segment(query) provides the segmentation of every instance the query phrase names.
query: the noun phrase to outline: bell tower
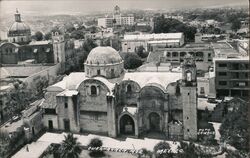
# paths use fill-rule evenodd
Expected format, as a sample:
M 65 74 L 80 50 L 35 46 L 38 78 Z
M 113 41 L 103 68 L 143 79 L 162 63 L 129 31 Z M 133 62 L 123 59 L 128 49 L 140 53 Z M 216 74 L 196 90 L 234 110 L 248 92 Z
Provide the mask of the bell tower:
M 184 140 L 196 140 L 197 138 L 197 86 L 196 67 L 195 62 L 193 56 L 189 54 L 188 54 L 184 57 L 184 61 L 182 67 L 182 96 L 183 116 L 183 127 Z
M 117 4 L 114 8 L 113 14 L 113 18 L 115 22 L 114 25 L 121 25 L 121 11 L 119 6 Z
M 53 46 L 54 58 L 54 62 L 55 64 L 60 63 L 61 63 L 62 67 L 62 71 L 66 70 L 65 69 L 65 43 L 63 34 L 60 33 L 56 31 L 57 32 L 52 32 L 52 40 Z

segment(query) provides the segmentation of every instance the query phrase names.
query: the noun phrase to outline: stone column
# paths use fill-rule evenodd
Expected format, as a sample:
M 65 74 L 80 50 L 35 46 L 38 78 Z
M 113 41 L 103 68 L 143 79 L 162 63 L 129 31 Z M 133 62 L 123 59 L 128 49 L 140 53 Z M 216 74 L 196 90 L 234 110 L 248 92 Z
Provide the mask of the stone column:
M 116 137 L 117 135 L 116 124 L 115 111 L 114 100 L 114 96 L 111 94 L 107 94 L 107 114 L 108 130 L 108 135 L 111 137 Z

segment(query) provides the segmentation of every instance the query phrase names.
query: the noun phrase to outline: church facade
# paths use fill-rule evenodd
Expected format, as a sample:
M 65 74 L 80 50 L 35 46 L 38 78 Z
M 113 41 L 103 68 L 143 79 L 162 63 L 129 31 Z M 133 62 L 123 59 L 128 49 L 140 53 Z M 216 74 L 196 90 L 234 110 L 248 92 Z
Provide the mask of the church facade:
M 75 72 L 68 75 L 61 81 L 48 87 L 44 97 L 45 99 L 42 106 L 44 111 L 43 120 L 44 125 L 50 130 L 54 129 L 71 132 L 80 132 L 99 133 L 107 135 L 111 137 L 116 137 L 121 135 L 138 137 L 149 132 L 158 132 L 163 133 L 169 138 L 183 139 L 188 140 L 193 139 L 197 139 L 197 98 L 196 67 L 192 56 L 186 55 L 182 68 L 182 72 L 126 72 L 123 67 L 123 61 L 118 52 L 110 47 L 95 47 L 89 54 L 85 64 L 85 72 Z

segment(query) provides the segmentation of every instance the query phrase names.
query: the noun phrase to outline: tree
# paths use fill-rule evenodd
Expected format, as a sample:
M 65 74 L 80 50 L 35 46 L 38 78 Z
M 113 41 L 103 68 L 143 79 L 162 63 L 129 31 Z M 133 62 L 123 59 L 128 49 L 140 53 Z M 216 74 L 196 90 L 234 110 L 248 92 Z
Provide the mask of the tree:
M 45 77 L 38 76 L 35 80 L 34 78 L 34 82 L 33 82 L 35 86 L 34 90 L 36 91 L 35 95 L 39 98 L 42 98 L 44 93 L 43 94 L 44 89 L 48 87 L 49 83 L 49 80 Z
M 75 30 L 71 32 L 70 37 L 76 39 L 84 39 L 84 32 L 79 30 Z
M 34 37 L 36 41 L 40 41 L 43 40 L 43 36 L 44 36 L 42 32 L 38 31 L 36 32 Z
M 101 40 L 101 46 L 110 46 L 111 44 L 111 38 L 103 38 L 105 39 Z
M 97 33 L 98 32 L 98 28 L 96 26 L 92 26 L 86 29 L 91 33 Z
M 225 115 L 221 125 L 219 131 L 221 135 L 221 141 L 224 142 L 225 142 L 235 147 L 236 149 L 244 151 L 249 151 L 248 146 L 249 139 L 248 124 L 248 106 L 246 102 L 244 101 L 239 101 L 242 99 L 238 99 L 239 104 L 238 104 L 235 102 L 230 103 L 232 104 L 233 110 L 231 111 L 227 111 L 229 112 Z
M 50 40 L 52 37 L 51 32 L 49 32 L 45 34 L 44 37 L 45 40 Z
M 152 158 L 153 154 L 153 153 L 145 148 L 140 149 L 142 150 L 141 154 L 139 154 L 138 158 Z
M 236 32 L 241 28 L 241 23 L 239 19 L 237 18 L 233 20 L 232 19 L 232 24 L 231 29 Z
M 82 150 L 81 145 L 77 140 L 77 138 L 72 135 L 74 134 L 70 133 L 65 136 L 64 135 L 65 139 L 65 141 L 64 139 L 61 145 L 61 158 L 79 158 L 79 156 Z
M 126 53 L 124 57 L 124 68 L 127 69 L 135 69 L 142 65 L 142 61 L 138 55 L 134 53 Z
M 171 150 L 170 146 L 167 142 L 163 141 L 161 142 L 160 142 L 154 146 L 154 153 L 156 157 L 157 158 L 172 158 L 173 156 L 173 154 Z
M 112 39 L 111 40 L 111 44 L 110 42 L 111 47 L 118 51 L 121 50 L 121 42 L 119 38 L 114 38 Z
M 6 157 L 6 156 L 8 152 L 8 146 L 10 141 L 9 134 L 5 131 L 0 130 L 0 157 L 4 157 L 2 158 Z
M 195 151 L 195 145 L 192 143 L 190 143 L 180 142 L 180 144 L 177 149 L 177 158 L 190 158 L 188 157 L 192 158 L 190 157 L 194 158 L 198 158 L 198 156 L 196 152 Z
M 95 138 L 91 139 L 91 140 L 88 146 L 89 147 L 93 148 L 102 147 L 103 143 L 102 142 L 99 138 Z M 97 150 L 99 149 L 95 150 L 90 150 L 92 151 L 88 154 L 91 156 L 96 157 L 101 157 L 105 155 L 103 151 L 101 150 Z
M 166 33 L 183 32 L 187 41 L 193 41 L 195 36 L 196 30 L 196 28 L 192 26 L 188 26 L 188 25 L 181 22 L 175 19 L 173 19 L 165 18 L 164 15 L 162 15 L 155 18 L 154 19 L 154 33 Z
M 148 53 L 144 52 L 145 49 L 142 45 L 140 46 L 136 49 L 136 53 L 142 58 L 146 58 L 148 55 Z
M 27 85 L 21 81 L 16 81 L 14 84 L 14 89 L 11 89 L 7 96 L 7 100 L 8 100 L 6 104 L 6 113 L 8 116 L 12 116 L 12 115 L 20 113 L 23 110 L 33 101 L 34 101 L 35 97 L 31 91 L 27 89 Z
M 83 52 L 84 50 L 83 54 L 84 53 L 83 57 L 84 61 L 86 60 L 88 55 L 93 48 L 97 47 L 97 45 L 92 39 L 88 38 L 84 41 L 83 46 Z

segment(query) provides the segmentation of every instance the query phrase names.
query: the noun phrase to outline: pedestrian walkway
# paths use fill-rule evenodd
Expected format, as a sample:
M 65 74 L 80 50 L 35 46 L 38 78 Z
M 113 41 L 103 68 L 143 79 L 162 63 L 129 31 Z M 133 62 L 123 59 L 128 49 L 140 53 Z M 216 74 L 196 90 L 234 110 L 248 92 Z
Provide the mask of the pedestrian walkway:
M 32 143 L 25 146 L 15 154 L 12 158 L 38 158 L 43 152 L 51 143 L 50 142 L 46 142 L 38 141 L 36 142 L 32 142 Z

